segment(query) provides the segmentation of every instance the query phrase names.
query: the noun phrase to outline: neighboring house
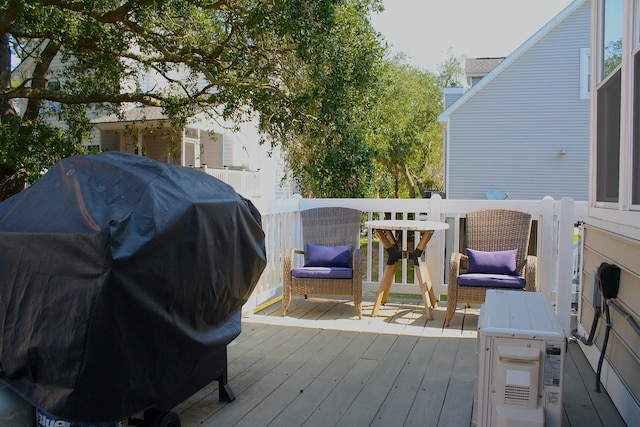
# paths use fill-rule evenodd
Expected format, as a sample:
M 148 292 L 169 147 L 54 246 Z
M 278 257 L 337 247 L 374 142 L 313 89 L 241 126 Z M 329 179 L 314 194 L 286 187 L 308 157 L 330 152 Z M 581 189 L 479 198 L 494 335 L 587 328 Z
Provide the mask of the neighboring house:
M 464 69 L 468 87 L 472 87 L 485 77 L 490 72 L 506 58 L 504 57 L 497 57 L 495 58 L 466 58 Z
M 234 124 L 215 122 L 202 116 L 193 117 L 185 128 L 177 129 L 172 127 L 167 117 L 163 115 L 160 108 L 138 106 L 125 111 L 121 118 L 111 115 L 94 118 L 92 122 L 98 131 L 95 139 L 97 148 L 103 151 L 119 151 L 143 155 L 157 161 L 202 169 L 208 173 L 230 184 L 245 197 L 273 199 L 281 196 L 282 191 L 278 188 L 284 169 L 284 162 L 280 157 L 277 150 L 270 157 L 267 148 L 260 146 L 255 120 L 241 124 L 238 129 L 232 130 Z
M 232 124 L 201 115 L 192 118 L 185 128 L 174 129 L 160 108 L 131 105 L 118 117 L 89 111 L 88 115 L 95 128 L 88 146 L 103 151 L 121 151 L 145 156 L 161 162 L 203 169 L 208 173 L 230 184 L 245 197 L 271 199 L 285 197 L 291 194 L 290 188 L 282 188 L 285 168 L 285 163 L 277 148 L 270 153 L 268 147 L 261 147 L 255 120 L 240 124 L 237 128 Z M 12 72 L 12 78 L 21 81 L 29 76 L 34 63 L 28 59 Z M 65 124 L 57 119 L 58 105 L 49 102 L 46 106 L 53 113 L 46 119 L 54 125 L 65 129 Z M 157 74 L 148 73 L 142 85 L 162 86 L 162 77 Z M 50 68 L 52 72 L 61 67 L 60 56 L 56 56 Z M 172 78 L 181 78 L 176 74 Z M 20 110 L 20 100 L 17 106 Z
M 579 307 L 578 328 L 582 337 L 589 334 L 597 308 L 610 305 L 601 300 L 596 272 L 602 263 L 616 264 L 620 269 L 619 291 L 616 298 L 606 300 L 616 305 L 610 307 L 611 327 L 602 363 L 601 382 L 628 425 L 638 425 L 640 416 L 640 308 L 640 0 L 593 0 L 592 44 L 593 48 L 592 70 L 591 131 L 591 151 L 589 209 L 584 228 L 584 260 L 582 270 L 582 293 Z M 601 314 L 593 346 L 581 346 L 595 372 L 604 346 L 606 327 L 605 316 Z
M 557 198 L 568 197 L 584 201 L 588 199 L 589 159 L 589 88 L 582 85 L 589 81 L 588 66 L 590 39 L 589 25 L 591 12 L 589 0 L 576 0 L 504 60 L 488 59 L 470 63 L 467 69 L 473 74 L 468 77 L 473 85 L 438 117 L 445 130 L 445 191 L 448 199 L 508 198 L 513 199 L 540 199 L 546 196 Z M 484 75 L 479 69 L 495 66 L 479 81 L 474 80 Z

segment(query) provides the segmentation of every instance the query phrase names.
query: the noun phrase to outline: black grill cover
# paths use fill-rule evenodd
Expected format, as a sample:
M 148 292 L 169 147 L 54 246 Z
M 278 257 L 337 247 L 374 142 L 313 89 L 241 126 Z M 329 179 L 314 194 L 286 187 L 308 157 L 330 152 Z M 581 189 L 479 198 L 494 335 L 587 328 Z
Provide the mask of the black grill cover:
M 0 204 L 0 350 L 1 380 L 33 405 L 61 419 L 83 424 L 106 423 L 124 419 L 169 398 L 175 389 L 187 389 L 195 374 L 193 367 L 222 345 L 226 345 L 240 333 L 240 309 L 252 292 L 264 268 L 266 257 L 260 215 L 251 202 L 238 195 L 230 186 L 202 172 L 123 153 L 106 153 L 64 159 L 52 167 L 37 183 Z

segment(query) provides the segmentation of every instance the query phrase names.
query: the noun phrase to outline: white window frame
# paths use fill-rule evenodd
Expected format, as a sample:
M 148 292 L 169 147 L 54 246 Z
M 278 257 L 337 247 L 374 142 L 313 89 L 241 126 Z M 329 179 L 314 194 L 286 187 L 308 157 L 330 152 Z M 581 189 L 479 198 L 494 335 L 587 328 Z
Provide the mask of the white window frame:
M 640 50 L 640 0 L 624 0 L 624 16 L 633 18 L 624 20 L 623 29 L 622 62 L 617 67 L 622 68 L 620 154 L 619 199 L 617 203 L 596 202 L 596 170 L 595 166 L 596 144 L 592 143 L 591 190 L 589 216 L 591 221 L 594 225 L 612 229 L 623 235 L 636 237 L 640 240 L 640 215 L 640 205 L 631 205 L 632 163 L 631 153 L 633 141 L 633 55 Z M 592 46 L 597 46 L 591 55 L 592 71 L 592 78 L 591 87 L 593 95 L 591 99 L 592 105 L 592 136 L 597 129 L 597 91 L 614 73 L 601 81 L 597 80 L 602 78 L 602 54 L 601 47 L 602 27 L 599 21 L 602 11 L 602 0 L 595 0 L 593 9 L 594 29 L 592 36 Z
M 632 14 L 632 21 L 630 25 L 631 29 L 631 52 L 629 62 L 629 68 L 631 76 L 629 78 L 631 94 L 634 91 L 636 70 L 635 69 L 635 56 L 640 54 L 640 0 L 632 0 L 630 6 Z M 627 157 L 628 167 L 627 179 L 628 179 L 627 195 L 630 211 L 640 212 L 640 204 L 633 204 L 633 185 L 640 185 L 640 183 L 633 183 L 633 167 L 634 133 L 634 126 L 640 126 L 640 123 L 634 123 L 634 101 L 633 96 L 630 102 L 631 110 L 629 114 L 630 118 L 630 132 L 629 145 Z
M 580 99 L 590 99 L 591 72 L 591 48 L 581 48 L 580 51 Z

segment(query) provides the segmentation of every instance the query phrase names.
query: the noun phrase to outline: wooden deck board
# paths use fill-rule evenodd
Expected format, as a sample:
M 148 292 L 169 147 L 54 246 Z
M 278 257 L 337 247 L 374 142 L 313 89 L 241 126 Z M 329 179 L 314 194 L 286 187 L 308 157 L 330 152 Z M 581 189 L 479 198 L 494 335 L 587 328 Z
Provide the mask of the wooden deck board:
M 478 310 L 467 310 L 463 320 L 464 309 L 457 312 L 450 328 L 442 328 L 445 307 L 434 310 L 435 320 L 428 320 L 421 300 L 392 298 L 380 311 L 376 318 L 369 317 L 373 303 L 370 298 L 363 303 L 364 317 L 358 319 L 352 302 L 347 299 L 304 299 L 300 297 L 293 300 L 288 315 L 282 318 L 278 303 L 243 321 L 243 333 L 229 345 L 229 383 L 237 399 L 231 403 L 218 402 L 217 382 L 197 392 L 174 409 L 180 415 L 183 427 L 250 426 L 407 426 L 414 425 L 448 427 L 469 426 L 472 414 Z M 625 426 L 606 393 L 594 393 L 595 374 L 577 344 L 571 343 L 565 361 L 563 427 Z
M 216 415 L 216 422 L 220 425 L 246 425 L 247 420 L 242 419 L 254 410 L 253 409 L 267 398 L 271 399 L 271 393 L 281 385 L 290 373 L 294 373 L 308 360 L 309 354 L 305 352 L 305 345 L 313 346 L 313 339 L 320 331 L 306 328 L 291 336 L 289 340 L 282 342 L 278 349 L 271 352 L 249 370 L 234 378 L 234 383 L 238 382 L 238 377 L 242 377 L 242 389 L 243 405 L 225 405 Z
M 372 334 L 364 334 L 353 332 L 340 332 L 341 337 L 346 335 L 352 339 L 347 345 L 331 363 L 327 363 L 322 373 L 310 384 L 300 394 L 297 398 L 274 419 L 272 425 L 277 426 L 301 426 L 320 405 L 345 377 L 362 355 L 364 349 L 368 348 L 374 341 L 376 336 Z
M 595 391 L 595 373 L 577 343 L 575 342 L 568 345 L 568 357 L 565 362 L 565 369 L 571 372 L 565 372 L 565 378 L 572 380 L 566 381 L 564 397 L 566 396 L 565 409 L 570 426 L 581 426 L 596 419 L 608 427 L 626 426 L 624 422 L 604 389 L 599 393 Z M 565 390 L 569 387 L 569 393 Z M 571 394 L 575 393 L 575 397 Z
M 475 356 L 476 348 L 476 343 L 471 340 L 460 340 L 455 359 L 455 363 L 452 370 L 444 403 L 439 419 L 439 425 L 458 426 L 469 425 L 471 421 L 474 393 L 474 379 L 476 368 L 476 360 Z
M 429 340 L 424 339 L 417 341 L 405 364 L 396 379 L 396 380 L 377 413 L 371 425 L 381 427 L 395 425 L 404 424 L 406 417 L 415 401 L 421 386 L 422 382 L 431 360 L 436 350 L 437 339 Z
M 330 392 L 303 425 L 310 426 L 344 425 L 341 420 L 348 411 L 367 382 L 377 371 L 381 361 L 391 349 L 398 337 L 391 335 L 378 335 L 368 348 L 360 356 L 334 389 Z M 371 405 L 367 405 L 370 411 L 374 409 Z
M 444 403 L 450 376 L 455 362 L 455 357 L 459 344 L 460 339 L 438 339 L 437 346 L 429 363 L 417 395 L 405 421 L 404 425 L 409 426 L 438 426 L 439 420 Z
M 383 405 L 392 387 L 397 384 L 397 378 L 404 367 L 418 339 L 417 337 L 409 336 L 398 336 L 390 349 L 379 364 L 357 396 L 344 416 L 340 421 L 340 425 L 350 426 L 359 424 L 370 425 L 376 417 L 377 409 Z M 409 396 L 404 393 L 407 400 L 413 399 L 413 396 Z
M 253 426 L 255 419 L 260 419 L 266 422 L 272 420 L 293 401 L 302 390 L 320 374 L 325 366 L 327 359 L 336 358 L 336 353 L 330 341 L 337 341 L 338 331 L 317 331 L 313 339 L 299 348 L 276 369 L 271 375 L 280 378 L 283 382 L 271 391 L 275 379 L 265 376 L 265 382 L 255 393 L 257 400 L 262 399 L 252 410 L 245 413 L 240 421 L 233 425 L 244 426 Z

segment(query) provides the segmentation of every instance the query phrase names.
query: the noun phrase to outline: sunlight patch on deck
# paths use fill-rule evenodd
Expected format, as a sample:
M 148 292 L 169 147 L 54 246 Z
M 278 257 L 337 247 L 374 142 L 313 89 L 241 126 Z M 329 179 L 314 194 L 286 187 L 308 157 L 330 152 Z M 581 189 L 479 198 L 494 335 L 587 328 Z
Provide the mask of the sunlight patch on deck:
M 336 298 L 313 298 L 305 299 L 301 297 L 294 297 L 287 316 L 282 317 L 280 304 L 274 304 L 243 319 L 243 323 L 255 323 L 271 325 L 320 329 L 429 337 L 476 338 L 479 309 L 459 309 L 451 322 L 450 328 L 443 328 L 446 312 L 446 303 L 433 310 L 433 320 L 429 320 L 422 303 L 409 299 L 392 299 L 380 307 L 377 317 L 371 317 L 374 301 L 363 301 L 363 319 L 358 319 L 352 300 Z

